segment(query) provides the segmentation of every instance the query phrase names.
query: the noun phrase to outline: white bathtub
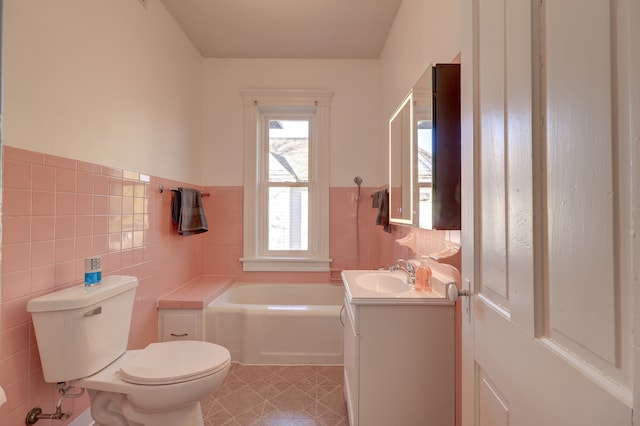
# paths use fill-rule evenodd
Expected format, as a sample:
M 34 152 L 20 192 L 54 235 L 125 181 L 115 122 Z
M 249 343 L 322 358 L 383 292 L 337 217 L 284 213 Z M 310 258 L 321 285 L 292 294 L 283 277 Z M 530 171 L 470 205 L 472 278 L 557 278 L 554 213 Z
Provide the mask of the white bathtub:
M 342 284 L 278 284 L 236 283 L 207 307 L 205 330 L 208 341 L 225 346 L 231 352 L 232 360 L 246 364 L 343 364 L 343 331 L 340 319 L 340 312 L 344 297 L 344 288 Z

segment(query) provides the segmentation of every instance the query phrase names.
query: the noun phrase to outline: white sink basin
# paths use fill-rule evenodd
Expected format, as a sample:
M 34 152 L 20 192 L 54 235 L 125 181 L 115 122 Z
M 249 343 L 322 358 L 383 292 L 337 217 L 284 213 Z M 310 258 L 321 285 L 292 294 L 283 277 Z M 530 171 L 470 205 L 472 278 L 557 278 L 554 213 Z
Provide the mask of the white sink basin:
M 395 274 L 388 272 L 380 271 L 367 274 L 360 274 L 355 277 L 355 285 L 367 290 L 377 292 L 390 294 L 395 293 L 400 293 L 412 290 L 413 286 L 411 284 L 407 283 L 403 275 Z
M 447 297 L 444 282 L 432 276 L 432 292 L 417 291 L 413 285 L 406 282 L 407 277 L 405 273 L 401 271 L 375 270 L 344 270 L 342 274 L 347 296 L 351 303 L 360 304 L 453 304 Z

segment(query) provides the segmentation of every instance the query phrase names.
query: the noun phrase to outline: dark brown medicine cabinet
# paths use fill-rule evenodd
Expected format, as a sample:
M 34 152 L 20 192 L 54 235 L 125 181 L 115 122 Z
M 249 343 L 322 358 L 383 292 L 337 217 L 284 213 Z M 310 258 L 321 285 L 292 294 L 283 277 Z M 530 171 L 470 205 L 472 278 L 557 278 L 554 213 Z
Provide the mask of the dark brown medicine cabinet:
M 461 171 L 460 123 L 460 64 L 434 64 L 425 71 L 389 120 L 389 172 L 390 218 L 392 223 L 414 226 L 426 229 L 447 230 L 459 230 L 461 225 L 460 195 Z

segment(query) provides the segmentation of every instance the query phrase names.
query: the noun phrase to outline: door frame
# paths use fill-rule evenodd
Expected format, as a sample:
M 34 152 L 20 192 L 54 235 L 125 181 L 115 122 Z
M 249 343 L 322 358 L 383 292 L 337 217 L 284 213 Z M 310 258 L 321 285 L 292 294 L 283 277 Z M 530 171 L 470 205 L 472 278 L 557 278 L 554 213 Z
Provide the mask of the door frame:
M 629 56 L 629 70 L 630 116 L 630 138 L 632 142 L 631 153 L 633 166 L 631 170 L 631 203 L 632 213 L 631 222 L 634 229 L 631 249 L 633 262 L 632 269 L 634 279 L 632 292 L 633 296 L 633 317 L 632 321 L 634 330 L 640 330 L 640 236 L 637 231 L 640 226 L 640 77 L 640 49 L 637 44 L 632 43 L 628 46 Z M 629 40 L 640 41 L 640 28 L 637 24 L 640 20 L 640 1 L 631 0 L 628 23 L 629 29 Z M 635 368 L 633 382 L 634 387 L 633 396 L 633 424 L 640 424 L 640 368 Z M 634 349 L 634 366 L 640 366 L 640 333 L 634 333 L 633 341 Z

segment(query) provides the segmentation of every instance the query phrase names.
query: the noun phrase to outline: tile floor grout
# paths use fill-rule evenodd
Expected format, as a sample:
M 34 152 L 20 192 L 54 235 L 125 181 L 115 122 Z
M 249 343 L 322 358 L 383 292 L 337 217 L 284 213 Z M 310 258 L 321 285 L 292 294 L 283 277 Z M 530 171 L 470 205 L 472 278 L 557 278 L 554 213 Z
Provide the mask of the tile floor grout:
M 349 426 L 343 391 L 343 366 L 307 365 L 245 365 L 233 362 L 229 374 L 220 388 L 201 401 L 205 426 L 320 426 Z

